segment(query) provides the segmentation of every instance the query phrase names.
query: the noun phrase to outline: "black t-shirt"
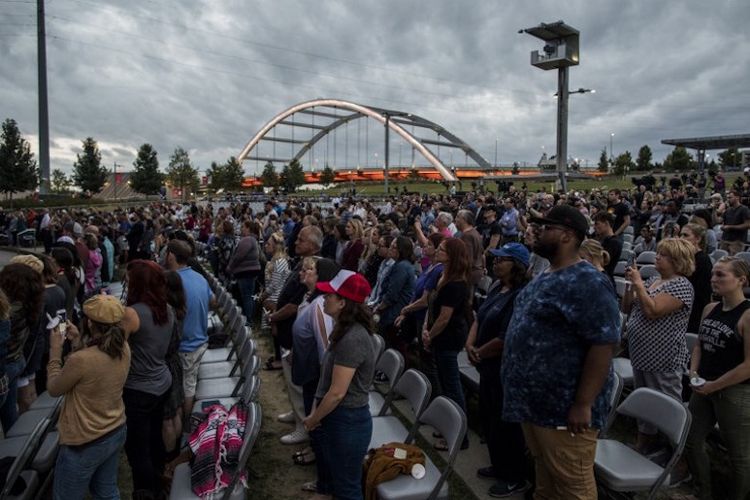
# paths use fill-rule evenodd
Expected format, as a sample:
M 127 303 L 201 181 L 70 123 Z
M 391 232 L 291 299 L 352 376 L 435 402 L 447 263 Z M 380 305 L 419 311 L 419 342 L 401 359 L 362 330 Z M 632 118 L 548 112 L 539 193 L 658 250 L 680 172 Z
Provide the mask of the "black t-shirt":
M 724 224 L 731 225 L 739 225 L 750 219 L 750 210 L 747 206 L 739 204 L 739 206 L 730 208 L 727 209 L 724 215 Z M 722 241 L 745 241 L 747 232 L 746 230 L 727 229 L 722 232 Z
M 744 361 L 743 338 L 737 330 L 737 325 L 742 315 L 750 306 L 750 301 L 745 300 L 730 311 L 722 311 L 722 303 L 720 302 L 711 310 L 701 324 L 699 339 L 701 350 L 700 364 L 698 369 L 699 375 L 709 381 L 716 380 Z M 744 384 L 750 383 L 747 379 Z
M 453 311 L 450 319 L 443 331 L 432 340 L 432 348 L 447 351 L 460 351 L 463 347 L 468 336 L 468 314 L 470 286 L 464 281 L 453 281 L 446 283 L 433 294 L 430 300 L 430 317 L 429 326 L 431 327 L 439 316 L 442 306 L 452 307 Z
M 502 228 L 498 220 L 496 220 L 491 223 L 484 225 L 482 229 L 482 236 L 483 240 L 484 248 L 487 248 L 490 243 L 492 236 L 497 235 L 502 235 Z M 502 239 L 498 240 L 498 244 L 502 243 Z
M 620 257 L 622 250 L 622 242 L 615 236 L 611 236 L 603 239 L 601 242 L 603 248 L 608 252 L 610 260 L 608 264 L 604 268 L 607 275 L 613 280 L 614 274 L 614 270 Z
M 617 231 L 621 227 L 624 222 L 625 217 L 629 215 L 629 210 L 627 205 L 622 202 L 621 202 L 608 206 L 607 211 L 608 213 L 614 215 L 615 219 L 612 226 L 614 231 Z
M 300 281 L 300 271 L 302 267 L 302 260 L 301 258 L 287 279 L 281 291 L 277 301 L 277 310 L 280 310 L 284 305 L 293 304 L 297 305 L 301 304 L 308 290 L 306 285 Z M 296 314 L 286 319 L 277 322 L 277 337 L 282 347 L 288 349 L 292 349 L 292 327 L 296 318 Z

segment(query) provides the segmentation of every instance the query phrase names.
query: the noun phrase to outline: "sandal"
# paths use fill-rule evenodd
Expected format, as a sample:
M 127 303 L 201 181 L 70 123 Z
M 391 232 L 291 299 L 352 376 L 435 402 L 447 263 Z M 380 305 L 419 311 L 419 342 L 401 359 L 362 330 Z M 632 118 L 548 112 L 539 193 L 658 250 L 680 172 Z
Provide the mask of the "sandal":
M 307 445 L 307 447 L 297 451 L 292 454 L 292 455 L 293 460 L 295 457 L 300 456 L 306 455 L 314 453 L 311 447 Z
M 310 453 L 306 454 L 302 454 L 293 456 L 293 461 L 295 465 L 305 466 L 314 464 L 316 462 L 316 458 L 314 453 Z

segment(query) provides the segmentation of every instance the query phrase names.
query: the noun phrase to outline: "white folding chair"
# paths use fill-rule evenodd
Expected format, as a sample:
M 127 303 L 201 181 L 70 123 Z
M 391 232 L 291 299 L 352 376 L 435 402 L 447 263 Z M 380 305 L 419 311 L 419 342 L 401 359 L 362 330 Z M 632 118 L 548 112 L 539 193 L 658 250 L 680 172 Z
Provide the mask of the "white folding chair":
M 387 378 L 388 391 L 384 397 L 381 393 L 376 390 L 369 391 L 369 404 L 370 412 L 372 416 L 384 415 L 388 410 L 388 406 L 385 401 L 390 401 L 395 386 L 404 370 L 405 364 L 404 358 L 399 352 L 394 349 L 387 349 L 380 357 L 376 366 L 376 370 L 384 373 Z
M 636 259 L 636 264 L 639 268 L 645 265 L 654 265 L 656 261 L 656 252 L 652 251 L 642 251 Z
M 442 471 L 435 465 L 429 457 L 425 457 L 425 476 L 420 479 L 416 479 L 410 475 L 400 475 L 392 480 L 378 484 L 376 491 L 379 499 L 384 500 L 449 499 L 448 487 L 446 480 L 451 471 L 467 430 L 467 418 L 462 409 L 454 402 L 444 396 L 437 396 L 419 418 L 417 423 L 431 426 L 444 437 L 448 446 L 448 455 L 445 466 Z
M 373 430 L 369 448 L 375 448 L 389 442 L 404 442 L 408 439 L 413 439 L 418 427 L 418 419 L 428 404 L 431 394 L 431 386 L 425 375 L 413 368 L 405 371 L 394 388 L 393 395 L 405 398 L 414 416 L 414 423 L 409 430 L 396 416 L 384 414 L 373 418 Z M 386 409 L 391 403 L 393 398 L 386 400 Z
M 662 484 L 669 484 L 670 473 L 682 454 L 689 431 L 691 419 L 690 413 L 682 403 L 671 397 L 649 388 L 642 387 L 633 391 L 617 409 L 617 413 L 645 421 L 654 426 L 666 437 L 672 447 L 672 454 L 664 467 L 657 464 L 624 443 L 609 439 L 598 439 L 594 467 L 598 483 L 609 491 L 630 493 L 647 491 L 649 500 L 653 499 Z

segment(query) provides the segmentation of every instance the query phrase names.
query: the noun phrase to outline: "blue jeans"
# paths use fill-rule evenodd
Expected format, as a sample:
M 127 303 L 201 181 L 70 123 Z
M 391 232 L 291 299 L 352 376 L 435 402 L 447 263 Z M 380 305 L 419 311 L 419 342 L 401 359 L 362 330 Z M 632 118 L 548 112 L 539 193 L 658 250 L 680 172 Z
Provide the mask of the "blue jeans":
M 466 414 L 466 404 L 460 377 L 460 373 L 457 360 L 458 351 L 440 350 L 436 349 L 433 351 L 438 377 L 442 391 L 442 395 L 447 397 L 459 405 Z M 468 432 L 464 441 L 464 445 L 468 445 Z
M 25 369 L 26 362 L 23 356 L 20 356 L 18 360 L 6 364 L 6 372 L 8 379 L 8 391 L 4 402 L 0 408 L 0 419 L 3 429 L 6 433 L 18 419 L 17 398 L 17 388 L 18 378 Z
M 372 419 L 368 405 L 358 408 L 346 408 L 339 406 L 323 419 L 320 427 L 311 432 L 312 444 L 316 457 L 318 493 L 331 495 L 338 500 L 363 500 L 362 475 L 362 466 L 372 435 Z
M 120 498 L 118 486 L 118 469 L 120 452 L 126 439 L 126 426 L 124 424 L 109 434 L 94 441 L 80 446 L 73 446 L 61 445 L 55 467 L 53 494 L 54 500 L 74 500 L 83 499 L 90 488 L 92 499 L 111 499 L 116 500 Z
M 241 278 L 237 279 L 237 283 L 241 298 L 241 305 L 244 316 L 245 315 L 247 323 L 251 323 L 253 315 L 255 302 L 253 296 L 255 292 L 256 277 L 252 277 L 250 278 Z

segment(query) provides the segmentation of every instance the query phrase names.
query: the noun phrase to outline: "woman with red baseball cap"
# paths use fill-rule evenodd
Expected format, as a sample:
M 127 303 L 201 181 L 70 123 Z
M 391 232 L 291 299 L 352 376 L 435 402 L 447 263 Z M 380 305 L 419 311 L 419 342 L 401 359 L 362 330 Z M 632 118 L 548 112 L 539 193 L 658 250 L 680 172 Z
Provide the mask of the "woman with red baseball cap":
M 372 435 L 372 418 L 370 414 L 368 393 L 373 380 L 377 351 L 372 339 L 373 326 L 371 313 L 364 303 L 370 292 L 371 288 L 365 277 L 358 273 L 342 269 L 331 281 L 318 283 L 317 288 L 326 294 L 324 301 L 324 311 L 333 318 L 335 323 L 322 364 L 319 382 L 312 412 L 303 422 L 306 429 L 312 433 L 317 469 L 317 494 L 330 495 L 338 499 L 362 499 L 362 463 Z

